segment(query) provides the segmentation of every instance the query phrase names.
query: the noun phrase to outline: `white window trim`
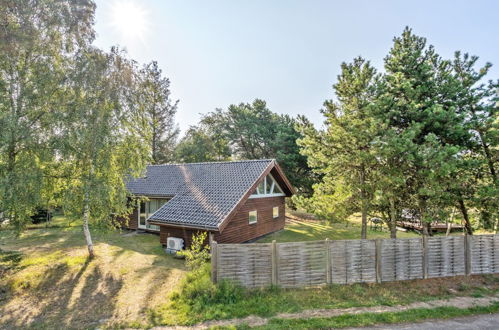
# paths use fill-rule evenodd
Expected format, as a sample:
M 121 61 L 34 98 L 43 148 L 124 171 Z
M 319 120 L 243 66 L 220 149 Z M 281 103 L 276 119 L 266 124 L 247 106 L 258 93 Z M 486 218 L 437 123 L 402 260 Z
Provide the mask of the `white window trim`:
M 272 212 L 273 212 L 272 215 L 273 219 L 275 219 L 279 218 L 279 212 L 280 214 L 279 207 L 280 206 L 274 206 Z M 277 216 L 274 215 L 274 210 L 277 209 Z
M 250 195 L 249 199 L 258 198 L 265 198 L 274 197 L 278 197 L 287 196 L 283 193 L 279 193 L 275 194 L 259 195 Z
M 258 222 L 258 214 L 257 210 L 253 210 L 248 212 L 248 222 L 250 225 L 255 224 Z M 251 213 L 255 212 L 253 213 L 255 213 L 255 219 L 257 219 L 253 222 L 251 222 Z
M 264 186 L 264 192 L 262 193 L 260 192 L 258 186 L 259 188 L 260 182 L 258 185 L 256 189 L 254 194 L 250 195 L 249 199 L 256 198 L 263 198 L 274 197 L 278 197 L 287 196 L 283 193 L 276 193 L 266 194 L 267 188 L 266 190 L 267 184 L 267 176 L 265 176 L 263 180 Z M 274 177 L 269 172 L 268 177 L 269 175 L 272 179 L 272 183 L 270 191 L 274 191 L 275 185 L 276 185 L 276 181 Z M 283 189 L 279 187 L 281 190 Z

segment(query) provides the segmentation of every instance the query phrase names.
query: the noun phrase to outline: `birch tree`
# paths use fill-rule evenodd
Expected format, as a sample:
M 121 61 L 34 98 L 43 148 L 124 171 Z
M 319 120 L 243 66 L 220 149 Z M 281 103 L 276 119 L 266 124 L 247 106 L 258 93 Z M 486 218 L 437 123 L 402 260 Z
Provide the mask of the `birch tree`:
M 66 0 L 0 0 L 0 7 L 0 209 L 19 233 L 26 225 L 30 216 L 41 202 L 41 192 L 45 190 L 46 176 L 46 169 L 55 159 L 54 149 L 52 143 L 54 120 L 66 101 L 66 94 L 68 82 L 66 73 L 71 59 L 78 50 L 87 46 L 93 40 L 93 13 L 95 6 L 92 1 L 82 0 L 77 2 Z
M 127 203 L 128 194 L 125 184 L 126 179 L 140 175 L 149 159 L 150 153 L 150 131 L 144 106 L 137 103 L 137 94 L 141 92 L 137 87 L 137 69 L 135 63 L 125 58 L 123 53 L 116 50 L 106 53 L 96 49 L 89 49 L 78 54 L 71 79 L 71 102 L 60 125 L 61 157 L 68 166 L 69 178 L 64 196 L 64 205 L 68 215 L 83 218 L 83 230 L 90 258 L 95 255 L 89 226 L 91 222 L 109 225 L 115 216 L 129 214 Z

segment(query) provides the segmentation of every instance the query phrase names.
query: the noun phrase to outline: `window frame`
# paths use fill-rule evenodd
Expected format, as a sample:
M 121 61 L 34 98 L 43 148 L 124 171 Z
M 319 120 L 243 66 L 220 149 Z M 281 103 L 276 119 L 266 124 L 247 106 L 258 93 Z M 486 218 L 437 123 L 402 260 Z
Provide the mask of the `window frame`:
M 160 227 L 157 225 L 149 224 L 149 218 L 161 208 L 164 204 L 168 203 L 171 197 L 147 197 L 147 200 L 139 200 L 138 213 L 138 223 L 137 225 L 138 229 L 150 230 L 155 231 L 159 231 Z M 155 211 L 151 212 L 151 203 L 153 200 L 156 205 L 154 206 L 157 207 Z M 160 201 L 165 201 L 159 206 Z M 142 212 L 142 206 L 144 206 L 144 212 Z M 144 220 L 142 225 L 142 220 Z
M 282 191 L 282 189 L 277 182 L 271 173 L 269 173 L 261 180 L 263 181 L 259 182 L 255 190 L 250 196 L 249 198 L 258 198 L 277 197 L 286 196 Z M 277 189 L 282 192 L 275 192 L 276 190 Z M 260 186 L 262 186 L 263 192 L 261 191 Z M 266 179 L 270 177 L 270 182 Z M 270 186 L 269 190 L 266 186 Z M 267 190 L 269 191 L 267 194 Z
M 248 224 L 251 225 L 256 224 L 258 221 L 258 214 L 257 210 L 253 210 L 248 212 Z M 254 217 L 255 219 L 252 223 L 251 219 L 253 215 L 252 213 L 254 213 Z
M 272 210 L 272 218 L 275 219 L 279 218 L 280 214 L 279 206 L 274 206 Z M 277 216 L 275 213 L 276 209 L 277 211 Z

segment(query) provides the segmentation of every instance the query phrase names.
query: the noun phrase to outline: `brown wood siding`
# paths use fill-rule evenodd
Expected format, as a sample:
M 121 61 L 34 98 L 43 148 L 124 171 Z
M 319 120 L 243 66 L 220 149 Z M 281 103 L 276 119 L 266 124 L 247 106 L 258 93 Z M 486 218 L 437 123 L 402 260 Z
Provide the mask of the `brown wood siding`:
M 122 228 L 125 228 L 134 230 L 138 229 L 138 209 L 136 206 L 128 217 L 118 217 L 117 219 L 118 223 L 120 223 Z M 128 219 L 128 224 L 127 222 Z
M 168 226 L 164 225 L 160 225 L 160 243 L 165 246 L 167 245 L 167 241 L 168 237 L 173 237 L 182 238 L 184 241 L 184 248 L 190 248 L 192 241 L 192 235 L 201 232 L 202 230 L 173 227 Z M 206 244 L 209 244 L 208 239 L 209 239 L 207 234 Z
M 214 233 L 214 239 L 219 243 L 242 243 L 282 229 L 284 228 L 285 220 L 285 208 L 284 197 L 272 197 L 270 198 L 262 198 L 248 199 L 235 215 L 228 219 L 228 223 L 221 233 L 218 232 Z M 184 248 L 189 248 L 192 243 L 192 235 L 203 230 L 174 227 L 162 225 L 160 227 L 160 243 L 166 246 L 168 237 L 176 237 L 184 239 Z M 253 224 L 249 224 L 249 212 L 256 210 L 258 218 L 257 223 Z M 273 216 L 273 207 L 279 207 L 279 217 L 274 219 Z M 208 235 L 206 243 L 208 245 Z
M 242 243 L 259 237 L 269 233 L 283 229 L 285 224 L 285 197 L 270 197 L 268 198 L 260 198 L 248 199 L 241 207 L 236 214 L 225 221 L 229 221 L 221 233 L 216 233 L 214 239 L 219 243 Z M 253 224 L 249 224 L 249 212 L 257 210 L 257 223 Z M 279 206 L 279 217 L 274 219 L 273 216 L 273 207 Z

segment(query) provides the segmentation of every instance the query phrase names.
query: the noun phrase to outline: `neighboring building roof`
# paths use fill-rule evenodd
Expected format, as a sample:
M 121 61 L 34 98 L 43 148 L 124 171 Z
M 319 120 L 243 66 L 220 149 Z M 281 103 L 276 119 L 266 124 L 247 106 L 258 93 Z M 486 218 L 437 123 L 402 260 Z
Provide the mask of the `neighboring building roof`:
M 293 189 L 274 160 L 269 160 L 254 160 L 223 162 L 153 165 L 147 166 L 145 177 L 132 180 L 127 183 L 128 190 L 134 195 L 155 196 L 172 196 L 171 200 L 164 205 L 148 219 L 155 223 L 162 223 L 181 226 L 217 230 L 224 220 L 229 217 L 242 200 L 249 195 L 261 178 L 272 170 L 279 175 L 286 195 L 292 195 Z

